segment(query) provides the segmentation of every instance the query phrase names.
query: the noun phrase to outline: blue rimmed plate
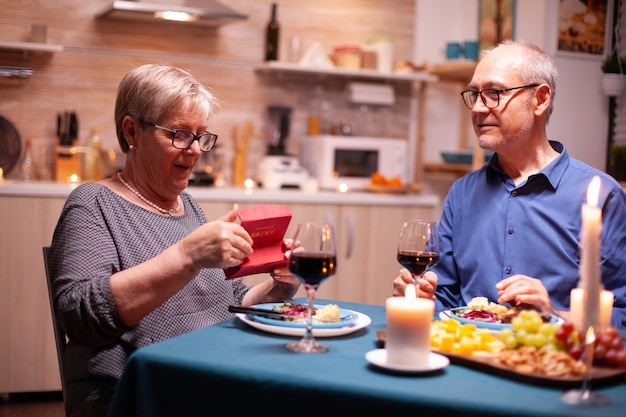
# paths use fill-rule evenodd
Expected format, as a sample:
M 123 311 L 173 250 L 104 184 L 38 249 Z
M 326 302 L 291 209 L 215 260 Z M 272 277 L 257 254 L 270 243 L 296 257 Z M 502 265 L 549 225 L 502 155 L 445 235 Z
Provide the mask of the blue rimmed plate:
M 329 322 L 325 323 L 317 322 L 313 322 L 313 328 L 328 329 L 345 327 L 354 323 L 358 318 L 358 314 L 352 310 L 340 309 L 340 320 L 336 322 Z M 304 320 L 300 321 L 286 321 L 279 318 L 273 318 L 268 316 L 256 315 L 248 315 L 254 320 L 261 323 L 275 326 L 297 328 L 306 328 L 306 323 Z M 271 310 L 275 307 L 283 305 L 283 303 L 264 303 L 253 306 L 256 308 Z M 317 310 L 325 306 L 322 305 L 313 305 Z

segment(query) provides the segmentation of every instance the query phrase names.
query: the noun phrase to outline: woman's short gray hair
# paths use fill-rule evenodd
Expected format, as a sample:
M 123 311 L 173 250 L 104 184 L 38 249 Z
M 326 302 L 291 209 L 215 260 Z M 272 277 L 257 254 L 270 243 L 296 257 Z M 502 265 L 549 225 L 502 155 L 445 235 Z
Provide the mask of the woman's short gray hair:
M 210 90 L 199 82 L 188 72 L 180 68 L 165 64 L 146 64 L 132 70 L 125 75 L 119 84 L 115 108 L 115 119 L 118 141 L 123 152 L 128 152 L 129 147 L 122 128 L 122 122 L 125 116 L 129 115 L 141 122 L 158 123 L 164 123 L 163 118 L 174 111 L 184 112 L 190 110 L 203 113 L 207 121 L 219 110 L 219 103 Z

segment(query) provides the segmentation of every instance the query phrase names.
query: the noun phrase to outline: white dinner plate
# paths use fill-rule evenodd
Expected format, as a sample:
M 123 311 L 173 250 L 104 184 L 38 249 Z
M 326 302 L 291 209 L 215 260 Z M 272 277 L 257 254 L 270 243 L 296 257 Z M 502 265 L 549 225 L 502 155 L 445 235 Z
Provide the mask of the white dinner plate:
M 313 322 L 313 328 L 339 328 L 344 327 L 356 321 L 358 317 L 354 311 L 345 309 L 340 309 L 340 320 L 336 322 Z M 265 324 L 285 327 L 306 328 L 306 319 L 303 317 L 301 321 L 286 321 L 280 318 L 274 318 L 269 316 L 257 315 L 250 315 L 254 320 Z M 266 303 L 252 306 L 256 308 L 268 310 L 273 310 L 274 307 L 282 306 L 284 303 Z M 314 309 L 320 309 L 325 306 L 314 304 Z
M 332 337 L 346 335 L 357 331 L 368 326 L 371 322 L 371 318 L 363 313 L 350 310 L 344 310 L 357 314 L 357 319 L 342 327 L 323 328 L 319 327 L 313 327 L 313 337 Z M 254 317 L 240 312 L 235 315 L 246 324 L 257 329 L 271 333 L 290 336 L 304 336 L 306 329 L 302 327 L 286 327 L 282 325 L 270 324 L 260 322 L 254 319 Z
M 436 371 L 444 368 L 449 365 L 450 361 L 446 356 L 432 352 L 429 353 L 429 362 L 425 365 L 411 365 L 391 364 L 387 362 L 387 353 L 386 349 L 376 349 L 367 352 L 365 356 L 368 362 L 375 366 L 396 372 L 409 373 L 424 373 Z
M 452 309 L 443 311 L 439 313 L 439 318 L 442 320 L 450 318 L 454 319 L 458 321 L 463 324 L 473 324 L 480 328 L 485 328 L 498 331 L 507 328 L 511 328 L 511 325 L 508 323 L 496 323 L 469 319 L 458 316 L 453 312 L 455 311 L 465 309 L 468 307 L 460 307 Z M 552 313 L 550 323 L 562 323 L 563 319 L 556 315 Z

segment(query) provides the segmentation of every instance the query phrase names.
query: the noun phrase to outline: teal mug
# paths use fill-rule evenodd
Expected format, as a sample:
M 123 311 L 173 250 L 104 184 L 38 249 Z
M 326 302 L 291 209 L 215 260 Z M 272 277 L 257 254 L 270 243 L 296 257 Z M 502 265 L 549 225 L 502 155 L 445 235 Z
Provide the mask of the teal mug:
M 478 60 L 479 50 L 479 42 L 477 41 L 465 41 L 464 43 L 463 50 L 463 54 L 465 59 L 474 61 Z
M 449 60 L 459 59 L 461 56 L 462 52 L 462 48 L 460 43 L 456 42 L 450 42 L 446 43 L 446 58 Z

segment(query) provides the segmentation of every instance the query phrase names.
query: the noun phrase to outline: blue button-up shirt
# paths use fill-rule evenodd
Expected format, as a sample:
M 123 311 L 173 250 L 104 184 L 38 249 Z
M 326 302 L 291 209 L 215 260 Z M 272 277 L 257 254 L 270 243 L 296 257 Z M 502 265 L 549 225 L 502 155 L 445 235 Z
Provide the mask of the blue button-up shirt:
M 440 262 L 433 270 L 438 274 L 437 308 L 448 308 L 466 305 L 473 297 L 484 296 L 497 303 L 498 293 L 494 285 L 501 280 L 516 274 L 523 274 L 540 279 L 547 290 L 554 309 L 568 311 L 570 303 L 570 291 L 579 282 L 580 238 L 582 220 L 581 209 L 586 200 L 587 188 L 594 175 L 601 177 L 599 205 L 602 209 L 601 256 L 603 286 L 615 294 L 612 324 L 619 328 L 626 328 L 626 194 L 617 181 L 601 171 L 569 157 L 562 143 L 551 140 L 551 145 L 560 155 L 541 171 L 517 186 L 511 177 L 499 168 L 497 153 L 483 168 L 463 176 L 453 184 L 446 198 L 440 224 Z

